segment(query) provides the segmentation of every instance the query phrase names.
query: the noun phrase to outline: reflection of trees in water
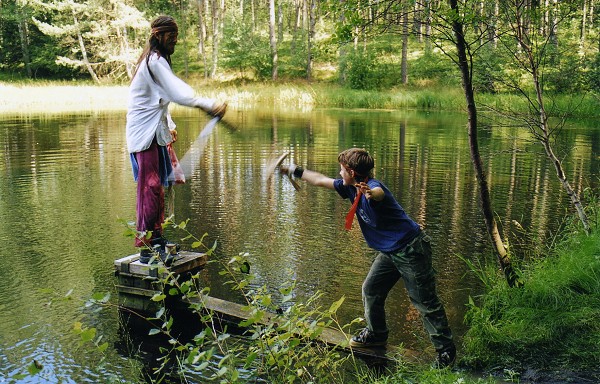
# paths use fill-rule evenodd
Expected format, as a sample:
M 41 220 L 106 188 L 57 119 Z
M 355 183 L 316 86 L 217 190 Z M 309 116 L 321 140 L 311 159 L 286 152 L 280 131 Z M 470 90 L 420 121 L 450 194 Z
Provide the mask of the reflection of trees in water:
M 350 205 L 333 192 L 305 186 L 298 193 L 285 180 L 274 178 L 266 184 L 263 171 L 273 153 L 287 150 L 294 162 L 336 178 L 338 174 L 337 153 L 351 146 L 366 147 L 375 158 L 376 175 L 392 190 L 404 208 L 425 228 L 433 239 L 434 265 L 438 273 L 438 288 L 455 332 L 460 336 L 465 303 L 479 288 L 479 283 L 456 255 L 495 264 L 481 214 L 462 115 L 437 113 L 362 111 L 323 111 L 294 115 L 247 111 L 226 116 L 235 131 L 219 124 L 207 140 L 205 150 L 187 184 L 176 187 L 176 222 L 190 218 L 188 229 L 198 236 L 207 233 L 207 245 L 217 241 L 216 257 L 226 262 L 240 252 L 249 252 L 251 265 L 262 283 L 276 292 L 284 280 L 296 279 L 298 300 L 321 289 L 325 304 L 347 296 L 339 314 L 346 320 L 362 315 L 361 286 L 374 253 L 366 247 L 358 228 L 346 233 L 342 221 Z M 131 220 L 134 216 L 135 188 L 125 147 L 124 114 L 86 116 L 38 116 L 7 119 L 0 129 L 0 162 L 5 183 L 0 192 L 1 233 L 10 245 L 0 252 L 13 274 L 18 271 L 19 292 L 35 293 L 40 281 L 86 291 L 112 289 L 112 260 L 134 252 L 130 239 L 121 237 L 122 227 L 117 218 Z M 494 208 L 517 257 L 525 258 L 548 245 L 571 207 L 539 145 L 526 141 L 518 130 L 490 128 L 483 139 L 481 148 L 490 181 Z M 561 131 L 562 154 L 577 191 L 598 185 L 600 134 L 596 128 L 582 124 Z M 401 283 L 392 292 L 387 304 L 393 340 L 416 344 L 422 336 Z M 206 122 L 204 115 L 174 112 L 178 128 L 177 154 L 182 158 Z M 213 263 L 203 278 L 216 296 L 237 302 Z M 7 307 L 6 318 L 22 319 L 24 311 L 39 312 L 27 300 L 17 308 Z M 49 324 L 65 316 L 48 315 Z
M 463 299 L 469 295 L 464 284 L 477 286 L 477 282 L 464 277 L 465 266 L 452 255 L 459 254 L 465 257 L 486 259 L 491 248 L 479 208 L 479 198 L 469 156 L 463 116 L 410 112 L 405 115 L 373 112 L 335 111 L 304 116 L 245 116 L 244 121 L 248 126 L 232 123 L 240 128 L 236 135 L 219 135 L 213 144 L 198 186 L 191 186 L 198 217 L 213 217 L 206 222 L 218 222 L 216 229 L 222 246 L 230 252 L 249 251 L 260 274 L 268 283 L 277 286 L 276 282 L 288 277 L 284 269 L 291 268 L 299 282 L 299 288 L 311 292 L 326 284 L 332 297 L 347 294 L 359 300 L 359 286 L 368 266 L 369 251 L 363 245 L 361 235 L 347 234 L 337 225 L 349 207 L 334 194 L 308 188 L 297 193 L 275 179 L 268 187 L 260 184 L 262 168 L 275 149 L 289 150 L 295 162 L 332 176 L 338 175 L 337 152 L 352 146 L 366 147 L 376 160 L 376 176 L 389 186 L 403 206 L 434 238 L 434 259 L 442 281 L 447 285 L 441 289 L 443 297 Z M 482 153 L 491 188 L 494 207 L 513 250 L 522 257 L 538 249 L 558 227 L 565 211 L 564 199 L 536 145 L 522 139 L 519 132 L 490 128 L 482 138 Z M 576 180 L 586 180 L 591 170 L 580 166 Z M 566 142 L 573 142 L 575 137 L 566 130 Z M 569 155 L 583 157 L 571 147 Z M 456 318 L 460 317 L 459 300 Z M 582 134 L 589 144 L 590 137 Z

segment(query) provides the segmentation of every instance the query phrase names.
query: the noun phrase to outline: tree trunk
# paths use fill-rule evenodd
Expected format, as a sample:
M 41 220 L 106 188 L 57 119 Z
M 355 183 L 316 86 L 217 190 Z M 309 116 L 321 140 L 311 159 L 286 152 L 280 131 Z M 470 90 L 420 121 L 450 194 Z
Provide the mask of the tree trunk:
M 184 78 L 188 79 L 187 78 L 189 73 L 189 63 L 187 41 L 187 24 L 186 17 L 187 10 L 185 6 L 186 5 L 184 1 L 180 1 L 180 20 L 181 20 L 179 29 L 181 36 L 181 40 L 183 40 L 184 67 Z
M 594 23 L 595 19 L 594 18 L 595 13 L 594 0 L 590 1 L 589 18 L 590 32 L 592 32 L 594 28 Z
M 456 41 L 455 41 L 458 57 L 458 63 L 461 73 L 462 83 L 467 105 L 469 141 L 472 162 L 475 170 L 479 188 L 482 209 L 487 230 L 493 244 L 500 267 L 503 272 L 510 287 L 519 286 L 522 284 L 513 268 L 509 255 L 503 243 L 494 217 L 489 190 L 478 147 L 477 128 L 477 112 L 473 88 L 471 66 L 466 54 L 467 48 L 463 30 L 463 25 L 458 18 L 454 18 L 452 22 L 452 26 Z M 457 0 L 450 0 L 451 8 L 456 14 L 460 14 L 458 7 Z
M 583 5 L 581 21 L 580 32 L 579 46 L 580 50 L 580 55 L 584 54 L 585 45 L 586 31 L 587 25 L 586 27 L 587 15 L 587 0 L 583 0 Z
M 413 16 L 414 24 L 414 32 L 416 35 L 420 44 L 422 41 L 422 17 L 421 4 L 419 1 L 415 1 L 414 6 L 414 18 Z
M 554 51 L 558 53 L 558 11 L 557 13 L 558 0 L 552 0 L 553 4 L 551 17 L 552 23 L 549 31 L 550 35 L 550 44 L 554 47 Z
M 294 19 L 292 35 L 291 50 L 293 52 L 297 51 L 296 50 L 296 46 L 298 38 L 298 31 L 300 30 L 300 26 L 302 10 L 302 1 L 298 0 L 293 1 L 294 5 L 295 12 Z
M 403 16 L 402 29 L 402 46 L 401 69 L 401 80 L 404 85 L 408 84 L 408 48 L 409 38 L 408 27 L 409 21 L 408 12 L 404 12 Z
M 100 82 L 88 59 L 87 53 L 81 32 L 79 26 L 78 20 L 73 10 L 73 16 L 74 24 L 77 29 L 77 35 L 80 48 L 82 55 L 82 61 L 84 65 L 94 81 L 99 84 Z
M 494 25 L 492 31 L 491 29 L 491 33 L 493 33 L 493 38 L 491 39 L 493 42 L 494 49 L 498 48 L 497 47 L 498 39 L 498 35 L 497 31 L 498 27 L 499 7 L 500 9 L 499 1 L 501 0 L 495 0 L 494 3 Z
M 586 233 L 590 234 L 591 231 L 587 215 L 579 198 L 578 194 L 571 186 L 565 173 L 560 160 L 555 154 L 552 147 L 551 142 L 550 130 L 548 126 L 548 119 L 544 103 L 543 92 L 536 62 L 530 47 L 526 46 L 527 51 L 530 63 L 532 76 L 535 87 L 538 106 L 539 110 L 540 126 L 541 134 L 534 134 L 542 144 L 548 157 L 553 163 L 558 178 L 575 208 Z
M 218 60 L 219 44 L 219 31 L 220 7 L 219 0 L 212 0 L 212 40 L 213 44 L 212 59 L 212 66 L 210 76 L 210 78 L 215 78 L 216 76 Z
M 123 55 L 129 51 L 130 46 L 128 37 L 127 28 L 125 27 L 117 27 L 116 30 L 120 45 L 120 54 Z M 133 63 L 129 61 L 126 61 L 125 64 L 127 77 L 130 79 L 133 77 L 134 69 L 135 67 Z
M 29 51 L 29 41 L 27 24 L 24 18 L 25 17 L 21 17 L 18 23 L 18 26 L 21 44 L 21 48 L 23 60 L 28 78 L 32 78 L 33 76 L 31 68 L 30 56 Z
M 277 28 L 278 36 L 278 43 L 282 43 L 283 41 L 284 35 L 283 37 L 284 31 L 284 18 L 282 1 L 279 1 L 277 6 L 278 12 Z
M 204 75 L 205 78 L 208 78 L 208 67 L 205 44 L 207 35 L 205 17 L 204 17 L 206 5 L 205 0 L 197 0 L 198 20 L 198 52 L 200 56 L 199 58 L 203 61 Z
M 432 48 L 431 37 L 432 28 L 431 24 L 432 20 L 431 19 L 431 1 L 433 0 L 425 0 L 425 9 L 424 7 L 425 15 L 425 51 L 427 52 L 431 52 Z
M 256 15 L 255 4 L 254 0 L 250 0 L 251 4 L 251 31 L 253 34 L 256 29 Z
M 347 64 L 346 62 L 348 54 L 348 45 L 344 43 L 345 44 L 339 44 L 339 59 L 338 64 L 339 72 L 338 70 L 339 78 L 339 84 L 344 85 L 347 78 Z M 344 24 L 345 20 L 345 16 L 343 12 L 341 12 L 339 18 L 339 23 Z M 343 7 L 345 0 L 338 0 Z
M 316 5 L 316 0 L 308 0 L 308 19 L 307 54 L 307 65 L 306 69 L 307 73 L 307 80 L 312 80 L 312 68 L 313 64 L 312 59 L 312 40 L 314 37 L 314 31 L 316 23 L 315 9 Z
M 275 0 L 269 0 L 269 32 L 271 53 L 272 63 L 272 80 L 276 81 L 278 77 L 278 55 L 277 51 L 276 30 L 275 5 Z

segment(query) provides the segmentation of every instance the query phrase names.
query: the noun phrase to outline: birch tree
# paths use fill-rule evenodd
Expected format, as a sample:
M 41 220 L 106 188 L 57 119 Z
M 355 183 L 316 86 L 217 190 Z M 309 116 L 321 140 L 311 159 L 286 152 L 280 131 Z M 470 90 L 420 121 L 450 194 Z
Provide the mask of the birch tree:
M 271 51 L 272 71 L 272 80 L 276 81 L 278 77 L 278 55 L 277 48 L 276 29 L 275 6 L 275 0 L 269 0 L 269 35 Z
M 569 9 L 563 10 L 564 14 L 556 3 L 550 5 L 552 14 L 557 16 L 551 20 L 558 24 L 545 28 L 538 27 L 547 20 L 543 17 L 546 7 L 534 6 L 528 6 L 519 1 L 507 1 L 502 4 L 502 13 L 507 29 L 502 35 L 501 41 L 503 47 L 512 58 L 512 65 L 520 72 L 529 76 L 532 86 L 531 90 L 519 82 L 506 79 L 505 84 L 522 96 L 530 109 L 528 114 L 518 114 L 508 111 L 502 111 L 504 117 L 517 121 L 521 125 L 527 128 L 534 139 L 541 144 L 547 157 L 553 165 L 559 180 L 576 211 L 586 233 L 590 231 L 589 220 L 577 192 L 572 188 L 560 158 L 557 154 L 554 145 L 558 133 L 564 125 L 567 112 L 551 117 L 546 106 L 547 98 L 544 89 L 544 80 L 543 75 L 552 40 L 550 33 L 544 34 L 543 30 L 556 31 L 559 23 L 569 18 Z M 529 24 L 537 24 L 537 28 L 531 28 Z
M 59 39 L 64 53 L 56 58 L 56 62 L 61 65 L 85 70 L 95 82 L 99 83 L 102 76 L 120 79 L 131 76 L 133 64 L 137 59 L 148 33 L 149 23 L 137 9 L 121 1 L 115 0 L 100 0 L 93 2 L 78 3 L 72 0 L 56 0 L 52 1 L 35 1 L 35 6 L 45 11 L 47 15 L 46 19 L 34 18 L 34 22 L 38 29 L 45 34 Z
M 307 8 L 307 26 L 308 30 L 307 37 L 307 53 L 306 72 L 306 76 L 307 80 L 312 80 L 313 56 L 313 45 L 315 33 L 315 27 L 317 19 L 316 11 L 317 5 L 317 0 L 306 0 Z
M 27 20 L 29 17 L 25 3 L 20 4 L 17 1 L 17 9 L 18 27 L 22 53 L 23 61 L 27 73 L 27 77 L 32 78 L 33 76 L 31 66 L 31 62 L 29 44 L 29 28 Z
M 223 15 L 224 9 L 224 2 L 217 0 L 211 0 L 211 8 L 212 12 L 211 16 L 212 18 L 211 22 L 212 26 L 212 62 L 210 74 L 210 78 L 215 78 L 217 72 L 219 53 L 220 49 L 221 31 L 221 19 Z

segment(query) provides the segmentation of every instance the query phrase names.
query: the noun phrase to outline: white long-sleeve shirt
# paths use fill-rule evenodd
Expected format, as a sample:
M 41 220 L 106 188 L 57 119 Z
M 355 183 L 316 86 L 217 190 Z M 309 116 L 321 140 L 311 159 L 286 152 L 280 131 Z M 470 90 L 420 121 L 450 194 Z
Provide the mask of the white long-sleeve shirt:
M 153 52 L 147 64 L 143 59 L 129 89 L 126 134 L 127 147 L 130 153 L 139 152 L 149 148 L 155 135 L 158 144 L 164 146 L 172 141 L 170 130 L 175 129 L 175 125 L 172 120 L 168 108 L 171 101 L 181 105 L 200 108 L 206 111 L 210 111 L 216 100 L 197 96 L 192 88 L 174 74 L 166 59 Z M 155 78 L 151 77 L 148 66 Z

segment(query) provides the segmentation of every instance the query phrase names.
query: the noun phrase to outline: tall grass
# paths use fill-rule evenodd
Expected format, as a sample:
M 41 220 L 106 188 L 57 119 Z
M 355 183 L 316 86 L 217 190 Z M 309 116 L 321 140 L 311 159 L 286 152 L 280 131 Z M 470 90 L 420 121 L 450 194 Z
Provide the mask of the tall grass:
M 305 82 L 279 83 L 225 83 L 200 79 L 191 79 L 190 83 L 199 95 L 227 101 L 232 109 L 242 110 L 254 108 L 287 109 L 307 111 L 317 108 L 380 109 L 409 109 L 451 111 L 466 111 L 463 90 L 457 86 L 442 86 L 423 82 L 382 91 L 376 90 L 356 90 L 344 88 L 335 83 L 309 83 Z M 13 81 L 4 83 L 0 81 L 0 113 L 21 113 L 41 112 L 45 113 L 114 110 L 126 110 L 128 85 L 98 85 L 82 82 L 49 82 Z M 563 111 L 569 111 L 570 115 L 580 117 L 595 116 L 599 102 L 598 97 L 590 94 L 581 96 L 563 95 L 553 98 L 549 101 L 550 107 Z M 527 112 L 527 104 L 523 98 L 512 94 L 477 94 L 479 110 L 485 110 L 487 106 L 499 110 L 508 110 L 518 113 Z
M 466 317 L 469 328 L 464 340 L 464 361 L 478 368 L 506 367 L 515 368 L 520 367 L 586 369 L 597 369 L 600 364 L 600 236 L 597 225 L 593 234 L 588 236 L 581 230 L 571 229 L 553 251 L 526 268 L 524 276 L 525 286 L 521 289 L 508 288 L 502 278 L 497 275 L 494 284 L 479 303 L 472 302 Z M 598 209 L 590 215 L 598 223 Z

